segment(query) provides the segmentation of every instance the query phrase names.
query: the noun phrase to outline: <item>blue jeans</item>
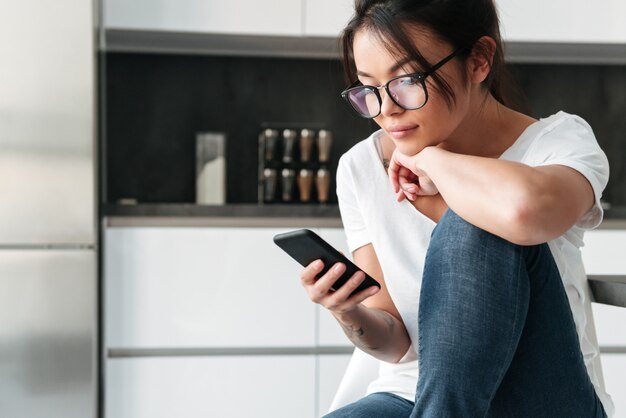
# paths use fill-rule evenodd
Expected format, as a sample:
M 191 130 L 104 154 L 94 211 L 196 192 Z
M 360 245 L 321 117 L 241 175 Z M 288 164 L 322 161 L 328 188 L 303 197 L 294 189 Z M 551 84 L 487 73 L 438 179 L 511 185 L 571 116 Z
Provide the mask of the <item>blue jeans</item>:
M 373 394 L 329 414 L 329 418 L 365 417 L 456 418 L 460 417 L 593 418 L 606 416 L 585 368 L 572 314 L 559 272 L 547 244 L 528 246 L 515 245 L 468 223 L 449 209 L 433 231 L 426 258 L 419 305 L 419 374 L 415 403 L 408 401 L 402 402 L 388 394 Z

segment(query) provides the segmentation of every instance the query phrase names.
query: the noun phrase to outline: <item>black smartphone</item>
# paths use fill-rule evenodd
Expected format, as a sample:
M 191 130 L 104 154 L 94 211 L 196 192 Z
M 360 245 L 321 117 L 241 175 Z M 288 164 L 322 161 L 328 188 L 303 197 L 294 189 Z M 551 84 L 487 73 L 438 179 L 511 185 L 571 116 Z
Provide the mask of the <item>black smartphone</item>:
M 315 277 L 319 279 L 336 263 L 341 261 L 346 267 L 346 269 L 339 279 L 338 278 L 331 288 L 335 290 L 339 289 L 350 277 L 360 269 L 346 257 L 316 234 L 312 231 L 307 229 L 301 229 L 275 235 L 273 241 L 299 263 L 304 267 L 308 266 L 313 261 L 319 259 L 323 261 L 324 267 L 320 273 Z M 380 288 L 380 284 L 374 279 L 364 272 L 366 277 L 357 288 L 352 292 L 352 295 L 372 286 L 376 286 Z

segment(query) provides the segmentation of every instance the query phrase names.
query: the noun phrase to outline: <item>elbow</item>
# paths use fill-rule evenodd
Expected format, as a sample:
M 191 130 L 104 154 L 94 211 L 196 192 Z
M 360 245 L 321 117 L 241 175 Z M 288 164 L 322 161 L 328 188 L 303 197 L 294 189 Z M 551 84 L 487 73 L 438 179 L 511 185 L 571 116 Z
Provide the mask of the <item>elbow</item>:
M 387 358 L 385 361 L 392 364 L 396 364 L 400 363 L 400 362 L 404 356 L 405 355 L 399 355 L 401 356 L 395 355 L 397 356 Z
M 398 350 L 393 353 L 393 355 L 389 356 L 385 361 L 389 363 L 396 364 L 400 363 L 402 359 L 406 357 L 409 350 L 413 350 L 411 345 L 410 340 L 408 342 L 406 341 L 401 345 L 401 349 Z
M 530 199 L 520 199 L 518 202 L 510 207 L 504 221 L 505 222 L 506 236 L 502 237 L 517 245 L 528 246 L 540 244 L 550 240 L 541 224 L 542 214 L 541 205 L 537 203 L 539 199 L 533 201 Z

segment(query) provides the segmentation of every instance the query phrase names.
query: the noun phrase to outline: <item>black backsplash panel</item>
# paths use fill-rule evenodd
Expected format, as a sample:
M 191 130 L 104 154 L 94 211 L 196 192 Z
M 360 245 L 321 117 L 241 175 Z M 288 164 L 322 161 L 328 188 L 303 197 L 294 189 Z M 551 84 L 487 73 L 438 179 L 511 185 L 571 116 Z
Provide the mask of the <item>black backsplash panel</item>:
M 333 180 L 338 158 L 360 139 L 364 138 L 375 129 L 373 124 L 352 114 L 339 96 L 344 84 L 340 63 L 335 60 L 310 60 L 137 54 L 116 53 L 106 55 L 106 152 L 107 202 L 114 202 L 121 198 L 134 198 L 141 202 L 195 202 L 195 133 L 201 131 L 219 131 L 227 133 L 227 203 L 256 203 L 257 197 L 258 136 L 263 122 L 298 125 L 321 124 L 333 132 L 334 140 L 330 165 Z M 336 202 L 336 195 L 331 192 L 331 202 Z
M 602 198 L 616 207 L 626 207 L 626 66 L 536 65 L 517 65 L 512 68 L 530 104 L 532 116 L 544 117 L 561 110 L 581 116 L 590 124 L 599 143 L 609 159 L 610 169 L 610 180 Z
M 221 131 L 227 134 L 227 203 L 254 203 L 257 199 L 257 142 L 262 122 L 306 124 L 321 123 L 333 132 L 335 140 L 330 166 L 333 176 L 339 156 L 375 129 L 374 124 L 354 116 L 338 95 L 345 83 L 338 60 L 307 60 L 293 59 L 110 53 L 105 56 L 104 90 L 106 94 L 104 148 L 105 200 L 112 203 L 121 198 L 134 198 L 143 203 L 195 202 L 195 133 L 201 131 Z M 626 205 L 626 66 L 533 65 L 514 65 L 513 69 L 527 98 L 533 117 L 544 117 L 561 110 L 580 115 L 590 123 L 611 164 L 611 179 L 604 198 L 616 206 Z M 336 202 L 336 196 L 331 192 L 332 202 Z

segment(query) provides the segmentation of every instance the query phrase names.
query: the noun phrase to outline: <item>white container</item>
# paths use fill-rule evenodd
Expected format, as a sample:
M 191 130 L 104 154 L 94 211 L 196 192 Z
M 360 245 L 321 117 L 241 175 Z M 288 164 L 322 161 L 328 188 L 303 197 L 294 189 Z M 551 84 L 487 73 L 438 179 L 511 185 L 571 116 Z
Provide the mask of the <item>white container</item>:
M 216 132 L 205 132 L 197 134 L 196 141 L 196 200 L 197 204 L 211 205 L 221 205 L 225 204 L 226 198 L 226 178 L 225 147 L 225 134 Z

